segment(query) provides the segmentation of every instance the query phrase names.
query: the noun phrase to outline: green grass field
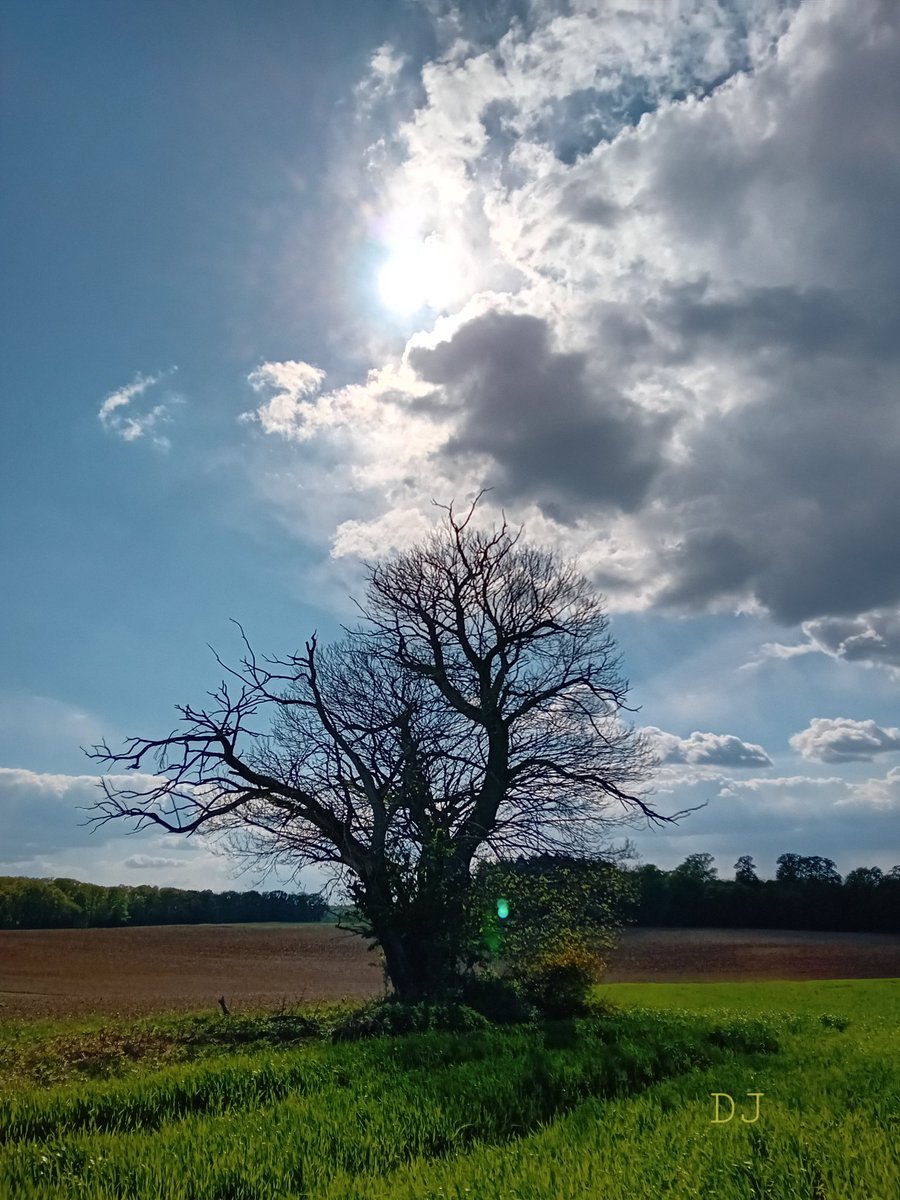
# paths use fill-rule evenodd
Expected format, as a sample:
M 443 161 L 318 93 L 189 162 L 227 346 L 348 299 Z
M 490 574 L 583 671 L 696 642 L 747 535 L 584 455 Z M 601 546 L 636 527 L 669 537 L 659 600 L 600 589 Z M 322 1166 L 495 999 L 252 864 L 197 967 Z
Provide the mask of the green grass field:
M 759 984 L 618 984 L 597 989 L 611 1011 L 577 1022 L 337 1043 L 309 1035 L 314 1025 L 324 1034 L 340 1015 L 336 1006 L 308 1011 L 306 1026 L 289 1016 L 38 1022 L 0 1024 L 0 1197 L 158 1198 L 162 1200 L 456 1200 L 567 1200 L 571 1197 L 623 1200 L 693 1197 L 721 1200 L 889 1200 L 900 1195 L 900 980 Z M 728 1093 L 736 1103 L 734 1119 L 716 1124 L 712 1092 Z

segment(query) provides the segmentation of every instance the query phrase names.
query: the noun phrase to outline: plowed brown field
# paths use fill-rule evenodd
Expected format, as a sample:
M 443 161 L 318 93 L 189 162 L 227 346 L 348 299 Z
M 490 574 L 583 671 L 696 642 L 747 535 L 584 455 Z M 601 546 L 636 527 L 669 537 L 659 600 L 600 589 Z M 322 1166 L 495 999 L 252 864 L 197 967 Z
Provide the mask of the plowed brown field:
M 872 979 L 900 977 L 900 935 L 771 930 L 695 929 L 640 928 L 627 931 L 605 977 L 609 982 L 734 982 L 758 980 Z
M 221 995 L 233 1010 L 246 1011 L 307 1000 L 362 999 L 383 994 L 383 978 L 376 954 L 367 952 L 365 941 L 332 925 L 205 925 L 122 929 L 0 931 L 0 1018 L 106 1014 L 135 1015 L 166 1011 L 214 1010 Z M 900 936 L 770 931 L 662 929 L 628 930 L 605 978 L 611 982 L 730 981 L 762 979 L 900 978 Z

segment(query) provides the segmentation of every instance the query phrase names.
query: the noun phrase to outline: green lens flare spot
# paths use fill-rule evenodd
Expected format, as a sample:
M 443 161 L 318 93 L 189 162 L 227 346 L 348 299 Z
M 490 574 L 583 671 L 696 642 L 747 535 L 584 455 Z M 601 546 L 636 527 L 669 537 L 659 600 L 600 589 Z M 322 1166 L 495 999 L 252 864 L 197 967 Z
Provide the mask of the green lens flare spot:
M 497 914 L 500 919 L 506 919 L 509 914 L 509 906 L 507 901 L 501 898 L 497 902 Z

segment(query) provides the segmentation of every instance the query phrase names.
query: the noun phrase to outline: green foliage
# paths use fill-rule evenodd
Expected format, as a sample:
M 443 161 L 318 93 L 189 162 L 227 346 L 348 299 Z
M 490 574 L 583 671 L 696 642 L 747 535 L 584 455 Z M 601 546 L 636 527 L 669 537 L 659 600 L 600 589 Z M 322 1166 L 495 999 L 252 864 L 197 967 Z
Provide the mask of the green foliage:
M 850 889 L 876 889 L 883 881 L 884 875 L 880 868 L 876 867 L 865 868 L 861 867 L 849 872 L 844 882 L 844 886 Z
M 695 853 L 669 872 L 648 864 L 628 871 L 636 892 L 635 920 L 638 925 L 900 932 L 900 867 L 884 874 L 878 867 L 861 867 L 849 872 L 843 883 L 831 859 L 787 853 L 778 858 L 777 880 L 759 880 L 751 856 L 740 856 L 735 863 L 734 881 L 718 880 L 711 855 Z
M 72 927 L 81 923 L 81 908 L 64 891 L 52 881 L 13 877 L 0 877 L 0 928 L 47 928 Z
M 566 942 L 528 959 L 519 970 L 525 995 L 543 1015 L 553 1018 L 585 1016 L 589 1010 L 590 991 L 602 971 L 603 965 L 597 954 L 588 947 L 580 936 L 574 935 Z
M 601 977 L 609 954 L 616 944 L 633 897 L 632 878 L 613 863 L 601 857 L 545 856 L 481 865 L 473 897 L 481 912 L 480 938 L 481 966 L 501 971 L 527 1005 L 550 1017 L 577 1016 L 587 1012 L 590 987 Z
M 708 853 L 693 853 L 688 855 L 680 865 L 674 869 L 673 874 L 677 879 L 699 884 L 711 883 L 717 877 L 717 869 L 713 866 L 714 856 Z
M 832 860 L 818 856 L 806 856 L 794 853 L 781 854 L 777 860 L 776 880 L 783 882 L 813 882 L 840 886 L 841 878 Z
M 138 1018 L 71 1018 L 60 1021 L 15 1021 L 0 1025 L 0 1077 L 10 1086 L 23 1083 L 50 1086 L 91 1078 L 124 1078 L 160 1068 L 220 1058 L 239 1048 L 243 1051 L 273 1049 L 331 1038 L 332 1032 L 357 1006 L 343 1001 L 304 1005 L 301 1011 L 222 1016 L 208 1012 Z
M 719 1200 L 879 1197 L 900 1195 L 896 1139 L 900 1086 L 897 1046 L 900 992 L 895 980 L 791 984 L 603 985 L 603 1001 L 626 1004 L 626 1011 L 598 1018 L 461 1034 L 431 1032 L 337 1045 L 322 1042 L 236 1054 L 219 1061 L 141 1072 L 126 1080 L 96 1080 L 59 1088 L 7 1089 L 0 1097 L 0 1195 L 30 1200 L 131 1200 L 157 1196 L 172 1200 L 563 1200 L 603 1195 L 604 1200 L 647 1200 L 714 1196 Z M 713 1091 L 731 1093 L 742 1110 L 748 1092 L 763 1092 L 759 1122 L 711 1126 Z M 158 1019 L 159 1031 L 184 1026 L 184 1018 Z M 130 1031 L 134 1040 L 151 1028 L 145 1020 Z M 571 1030 L 567 1039 L 555 1038 L 556 1026 Z M 0 1047 L 13 1027 L 0 1025 Z M 35 1031 L 20 1027 L 20 1041 Z
M 538 1018 L 537 1008 L 525 999 L 520 988 L 510 979 L 488 974 L 469 975 L 462 981 L 460 993 L 462 1001 L 495 1025 L 511 1025 L 532 1022 Z
M 632 1096 L 661 1079 L 730 1059 L 730 1052 L 714 1045 L 703 1019 L 647 1013 L 574 1023 L 572 1041 L 561 1049 L 548 1049 L 542 1030 L 478 1031 L 460 1034 L 430 1032 L 345 1046 L 320 1044 L 303 1049 L 236 1056 L 227 1062 L 154 1072 L 125 1081 L 86 1083 L 78 1087 L 20 1093 L 0 1100 L 0 1193 L 24 1198 L 87 1196 L 96 1200 L 163 1195 L 169 1200 L 214 1200 L 239 1196 L 262 1200 L 347 1198 L 358 1194 L 395 1195 L 391 1175 L 415 1164 L 440 1168 L 442 1161 L 465 1168 L 465 1156 L 479 1145 L 507 1146 L 594 1097 Z
M 134 925 L 267 921 L 321 921 L 328 906 L 320 896 L 279 891 L 265 893 L 196 891 L 144 885 L 106 887 L 67 878 L 35 879 L 20 877 L 0 877 L 0 929 L 95 927 Z
M 843 1032 L 850 1024 L 849 1018 L 838 1015 L 826 1013 L 821 1015 L 819 1019 L 821 1024 L 827 1028 L 833 1028 Z
M 461 1033 L 488 1028 L 489 1023 L 482 1014 L 463 1004 L 418 1002 L 407 1003 L 392 997 L 376 1001 L 351 1013 L 338 1024 L 331 1035 L 335 1042 L 353 1041 L 371 1037 L 441 1031 Z
M 468 926 L 467 901 L 472 881 L 445 829 L 425 822 L 418 846 L 396 845 L 383 859 L 375 886 L 360 879 L 350 879 L 348 890 L 355 908 L 347 927 L 371 939 L 383 952 L 385 977 L 400 998 L 409 1003 L 422 999 L 434 1001 L 451 999 L 457 989 L 460 961 L 465 958 Z
M 734 865 L 736 883 L 751 885 L 759 882 L 753 858 L 748 855 L 741 855 Z
M 322 1024 L 313 1017 L 297 1014 L 277 1014 L 264 1017 L 249 1016 L 245 1017 L 231 1016 L 213 1019 L 204 1029 L 199 1029 L 189 1036 L 192 1045 L 221 1045 L 233 1046 L 264 1043 L 274 1044 L 293 1043 L 303 1039 L 318 1038 L 324 1034 Z

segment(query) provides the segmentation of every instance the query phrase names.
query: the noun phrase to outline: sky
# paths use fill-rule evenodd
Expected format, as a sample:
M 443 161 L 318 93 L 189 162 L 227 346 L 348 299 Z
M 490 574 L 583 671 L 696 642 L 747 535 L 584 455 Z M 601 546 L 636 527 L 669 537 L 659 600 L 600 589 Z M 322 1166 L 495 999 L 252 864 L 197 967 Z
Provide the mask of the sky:
M 239 619 L 259 652 L 281 653 L 337 638 L 363 591 L 365 563 L 417 542 L 441 516 L 431 501 L 466 503 L 486 487 L 480 521 L 524 525 L 526 538 L 572 557 L 605 598 L 639 726 L 658 748 L 653 801 L 663 813 L 705 805 L 676 826 L 627 831 L 642 860 L 670 869 L 692 852 L 710 852 L 723 879 L 746 853 L 766 878 L 783 852 L 831 857 L 840 871 L 900 863 L 900 233 L 900 9 L 895 0 L 505 0 L 489 5 L 433 0 L 265 0 L 163 0 L 143 6 L 108 0 L 8 0 L 0 17 L 0 316 L 3 331 L 0 538 L 4 572 L 0 659 L 0 873 L 221 889 L 263 885 L 202 839 L 83 826 L 101 768 L 80 747 L 170 732 L 178 703 L 201 704 L 222 675 L 209 648 L 236 662 Z

